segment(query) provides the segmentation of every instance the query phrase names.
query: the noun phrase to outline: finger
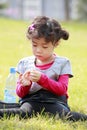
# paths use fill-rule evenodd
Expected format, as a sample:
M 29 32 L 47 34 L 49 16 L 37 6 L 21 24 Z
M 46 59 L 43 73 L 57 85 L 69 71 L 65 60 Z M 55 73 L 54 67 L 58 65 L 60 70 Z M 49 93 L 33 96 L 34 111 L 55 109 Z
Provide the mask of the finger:
M 29 77 L 30 73 L 29 70 L 27 73 L 26 71 L 23 75 L 24 79 L 25 78 Z
M 23 74 L 19 74 L 19 79 L 21 79 Z

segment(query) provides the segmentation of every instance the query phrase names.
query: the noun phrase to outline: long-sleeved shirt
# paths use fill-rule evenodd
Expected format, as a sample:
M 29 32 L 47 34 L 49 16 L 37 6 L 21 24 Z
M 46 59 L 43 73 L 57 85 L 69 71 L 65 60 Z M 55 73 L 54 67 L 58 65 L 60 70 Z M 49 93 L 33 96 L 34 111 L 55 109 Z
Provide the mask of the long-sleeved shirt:
M 39 81 L 37 83 L 33 83 L 30 85 L 25 87 L 21 85 L 19 81 L 17 82 L 17 86 L 16 91 L 17 95 L 22 98 L 28 94 L 28 93 L 32 93 L 32 92 L 34 93 L 39 90 L 43 88 L 44 89 L 49 91 L 59 96 L 66 95 L 67 98 L 68 96 L 68 92 L 67 94 L 68 87 L 69 77 L 72 77 L 72 74 L 69 60 L 65 58 L 61 57 L 56 57 L 54 62 L 51 62 L 51 63 L 40 66 L 35 65 L 33 60 L 33 64 L 31 62 L 31 68 L 34 64 L 34 69 L 36 66 L 36 69 L 41 71 L 42 72 L 43 72 L 41 76 Z M 29 63 L 29 58 L 24 58 L 26 59 L 23 59 L 19 62 L 17 70 L 20 73 L 24 73 L 25 71 L 26 70 L 30 68 L 27 68 L 27 66 Z M 32 61 L 31 59 L 33 58 L 31 58 L 30 61 Z M 21 67 L 21 71 L 20 69 Z M 58 67 L 58 71 L 57 69 Z M 35 85 L 32 85 L 33 84 Z

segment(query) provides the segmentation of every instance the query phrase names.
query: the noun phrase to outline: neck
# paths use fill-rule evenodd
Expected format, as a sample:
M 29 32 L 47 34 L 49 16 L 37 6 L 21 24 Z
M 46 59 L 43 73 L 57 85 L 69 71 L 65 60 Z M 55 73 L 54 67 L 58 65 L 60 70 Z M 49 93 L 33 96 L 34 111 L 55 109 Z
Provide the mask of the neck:
M 48 59 L 47 59 L 44 61 L 42 61 L 38 59 L 36 59 L 36 65 L 42 65 L 52 63 L 50 62 L 54 61 L 55 57 L 55 55 L 50 56 Z

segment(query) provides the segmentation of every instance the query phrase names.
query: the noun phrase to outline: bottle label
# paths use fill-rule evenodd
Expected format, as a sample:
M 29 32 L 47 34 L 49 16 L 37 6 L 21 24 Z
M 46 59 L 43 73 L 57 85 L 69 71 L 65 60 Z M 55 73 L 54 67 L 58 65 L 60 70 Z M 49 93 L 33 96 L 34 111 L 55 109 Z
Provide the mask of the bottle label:
M 10 90 L 6 89 L 4 95 L 4 101 L 8 103 L 16 103 L 16 94 L 15 90 Z

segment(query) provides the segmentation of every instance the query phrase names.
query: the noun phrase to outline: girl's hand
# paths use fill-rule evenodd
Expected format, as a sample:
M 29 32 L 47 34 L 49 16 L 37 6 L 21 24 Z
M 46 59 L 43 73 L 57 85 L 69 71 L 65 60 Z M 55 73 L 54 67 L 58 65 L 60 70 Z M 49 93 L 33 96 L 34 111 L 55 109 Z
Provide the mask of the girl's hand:
M 30 79 L 32 82 L 36 82 L 39 81 L 39 80 L 41 76 L 41 72 L 40 72 L 36 70 L 32 70 L 30 73 Z
M 31 84 L 30 77 L 30 72 L 29 71 L 27 72 L 23 73 L 25 74 L 20 74 L 19 76 L 19 80 L 21 84 L 21 85 L 25 87 L 25 86 L 29 86 Z

